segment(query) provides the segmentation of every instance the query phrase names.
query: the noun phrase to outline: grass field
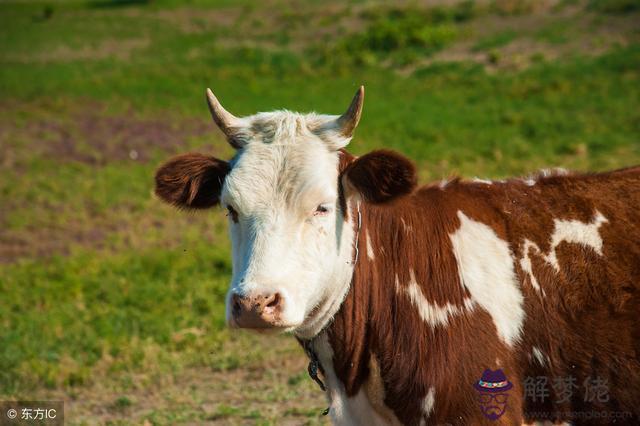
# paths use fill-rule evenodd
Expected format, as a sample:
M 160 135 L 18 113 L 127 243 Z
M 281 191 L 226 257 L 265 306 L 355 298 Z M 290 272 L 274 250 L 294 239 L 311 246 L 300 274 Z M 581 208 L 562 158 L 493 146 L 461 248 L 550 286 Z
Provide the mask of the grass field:
M 226 157 L 232 153 L 211 122 L 204 100 L 204 88 L 211 87 L 229 110 L 238 115 L 281 108 L 341 114 L 358 85 L 364 84 L 367 92 L 363 118 L 350 149 L 357 154 L 379 147 L 395 148 L 416 160 L 423 181 L 456 175 L 498 178 L 548 167 L 597 170 L 640 164 L 640 4 L 637 0 L 539 1 L 518 0 L 403 2 L 391 7 L 380 2 L 260 1 L 102 1 L 83 2 L 0 2 L 0 395 L 0 399 L 65 399 L 68 424 L 323 424 L 324 396 L 307 376 L 304 356 L 292 337 L 231 333 L 225 329 L 223 300 L 230 274 L 230 253 L 224 213 L 185 214 L 165 206 L 152 196 L 153 170 L 173 153 L 195 150 Z

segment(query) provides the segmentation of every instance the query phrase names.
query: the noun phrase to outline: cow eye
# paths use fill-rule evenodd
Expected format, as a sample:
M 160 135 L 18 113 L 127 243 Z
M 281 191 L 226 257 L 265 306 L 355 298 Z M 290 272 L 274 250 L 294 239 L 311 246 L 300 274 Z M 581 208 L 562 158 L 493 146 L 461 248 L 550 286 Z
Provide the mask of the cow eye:
M 316 216 L 323 216 L 328 214 L 330 210 L 330 206 L 326 204 L 319 204 L 314 211 L 313 215 Z
M 226 216 L 230 217 L 233 221 L 235 223 L 239 222 L 238 221 L 238 214 L 236 210 L 230 205 L 226 205 L 227 212 Z

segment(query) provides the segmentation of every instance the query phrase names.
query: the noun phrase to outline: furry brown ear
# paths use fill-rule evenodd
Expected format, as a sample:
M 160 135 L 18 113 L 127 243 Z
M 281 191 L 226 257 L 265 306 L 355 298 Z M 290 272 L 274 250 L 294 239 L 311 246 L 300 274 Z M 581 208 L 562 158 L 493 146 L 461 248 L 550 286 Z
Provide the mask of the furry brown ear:
M 358 194 L 366 201 L 372 203 L 384 203 L 412 192 L 417 184 L 416 169 L 409 159 L 393 151 L 387 150 L 377 150 L 356 159 L 346 167 L 342 175 L 343 186 L 347 197 Z
M 157 170 L 155 177 L 155 194 L 166 202 L 179 208 L 194 209 L 202 209 L 211 207 L 218 204 L 221 191 L 225 177 L 231 169 L 227 162 L 208 156 L 196 153 L 189 153 L 177 156 L 171 159 Z

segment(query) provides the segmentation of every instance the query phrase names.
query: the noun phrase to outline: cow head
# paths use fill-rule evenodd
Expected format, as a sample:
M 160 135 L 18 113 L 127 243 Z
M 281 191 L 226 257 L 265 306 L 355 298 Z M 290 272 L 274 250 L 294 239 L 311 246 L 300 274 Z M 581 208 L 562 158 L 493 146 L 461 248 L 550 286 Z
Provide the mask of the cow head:
M 361 86 L 346 112 L 340 116 L 335 116 L 277 111 L 239 118 L 226 111 L 209 89 L 206 93 L 212 118 L 238 153 L 228 162 L 200 154 L 186 154 L 173 158 L 158 170 L 156 176 L 156 194 L 162 199 L 180 208 L 195 209 L 221 205 L 228 215 L 233 257 L 233 274 L 226 302 L 227 323 L 232 327 L 294 331 L 299 337 L 308 338 L 318 333 L 337 311 L 349 287 L 352 276 L 356 230 L 351 212 L 356 202 L 385 203 L 412 190 L 415 185 L 415 170 L 408 160 L 390 151 L 376 151 L 356 159 L 342 150 L 350 141 L 362 113 L 364 90 Z

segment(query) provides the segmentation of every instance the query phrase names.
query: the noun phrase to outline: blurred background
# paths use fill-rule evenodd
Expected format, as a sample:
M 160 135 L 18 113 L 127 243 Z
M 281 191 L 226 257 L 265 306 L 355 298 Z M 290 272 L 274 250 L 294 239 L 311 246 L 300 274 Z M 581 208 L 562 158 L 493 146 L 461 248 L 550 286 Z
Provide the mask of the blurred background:
M 352 1 L 201 0 L 98 1 L 2 1 L 0 13 L 0 399 L 65 399 L 67 424 L 323 424 L 324 395 L 306 375 L 306 358 L 293 338 L 228 332 L 224 327 L 224 295 L 230 275 L 230 255 L 224 212 L 182 213 L 160 203 L 152 194 L 154 169 L 172 154 L 196 150 L 228 158 L 232 153 L 210 119 L 203 93 L 209 86 L 236 116 L 276 109 L 342 114 L 360 83 L 367 87 L 364 115 L 350 148 L 356 154 L 383 147 L 399 150 L 417 161 L 423 182 L 453 175 L 499 178 L 556 166 L 580 170 L 601 170 L 640 163 L 640 0 Z

